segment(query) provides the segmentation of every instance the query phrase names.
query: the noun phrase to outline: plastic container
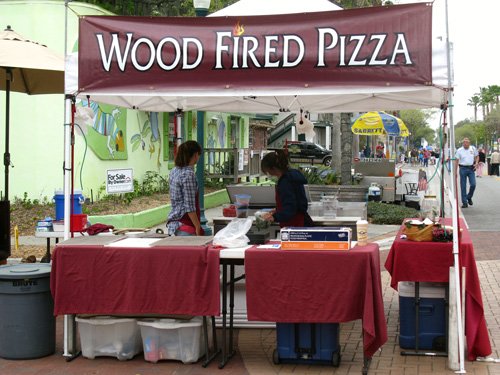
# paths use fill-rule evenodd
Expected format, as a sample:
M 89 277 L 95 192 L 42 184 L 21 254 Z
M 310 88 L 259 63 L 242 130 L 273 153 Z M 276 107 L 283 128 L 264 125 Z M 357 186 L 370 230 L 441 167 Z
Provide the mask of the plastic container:
M 338 202 L 336 196 L 323 196 L 321 199 L 320 203 L 322 204 L 323 208 L 323 216 L 325 217 L 332 218 L 336 218 L 337 214 Z
M 195 318 L 188 321 L 169 319 L 141 320 L 138 323 L 141 332 L 144 354 L 145 361 L 156 363 L 160 360 L 179 360 L 185 363 L 193 363 L 199 360 L 200 354 L 201 331 L 202 323 L 201 319 Z
M 339 335 L 340 329 L 338 323 L 276 323 L 277 343 L 277 348 L 273 354 L 273 360 L 274 364 L 285 363 L 324 364 L 329 364 L 338 367 L 340 363 L 340 354 Z
M 369 186 L 368 191 L 368 200 L 371 201 L 381 201 L 381 196 L 382 194 L 381 189 L 378 185 L 377 183 L 373 183 Z
M 337 217 L 360 217 L 366 220 L 367 218 L 367 202 L 339 202 L 337 210 Z
M 64 220 L 64 190 L 56 190 L 53 199 L 55 203 L 55 212 L 56 216 L 55 220 Z M 81 190 L 75 190 L 73 198 L 73 214 L 82 214 L 82 206 L 84 202 L 84 198 Z
M 236 208 L 236 217 L 239 218 L 247 218 L 248 216 L 248 206 L 241 206 L 237 205 Z
M 446 294 L 446 284 L 440 283 L 434 283 L 420 282 L 419 293 L 420 300 L 419 313 L 419 331 L 418 335 L 419 339 L 418 349 L 439 350 L 445 350 L 446 336 L 446 315 L 447 311 L 445 298 Z M 398 283 L 399 299 L 400 323 L 400 330 L 399 343 L 401 348 L 410 349 L 415 349 L 416 345 L 415 334 L 415 286 L 413 282 L 402 282 Z
M 368 242 L 368 221 L 366 220 L 359 220 L 356 222 L 357 238 L 357 244 L 360 246 L 366 246 Z
M 324 214 L 324 210 L 322 202 L 309 202 L 308 205 L 308 214 L 311 216 L 317 216 L 322 217 Z
M 235 200 L 237 205 L 240 206 L 244 206 L 248 207 L 250 203 L 251 196 L 247 194 L 235 194 Z
M 82 352 L 83 357 L 93 359 L 98 356 L 110 356 L 118 358 L 120 360 L 126 360 L 131 359 L 136 355 L 142 351 L 142 343 L 139 329 L 136 319 L 126 318 L 113 318 L 105 316 L 85 318 L 76 317 L 78 325 Z
M 9 265 L 0 267 L 0 357 L 10 359 L 33 359 L 53 354 L 55 350 L 55 318 L 53 314 L 53 302 L 50 290 L 50 279 L 51 265 L 46 263 L 35 263 L 31 264 L 23 264 Z
M 71 216 L 70 227 L 70 231 L 73 232 L 80 232 L 84 230 L 86 228 L 87 224 L 87 215 L 85 214 L 74 214 L 72 215 Z
M 223 216 L 226 217 L 235 217 L 237 216 L 236 209 L 236 205 L 232 204 L 224 204 L 223 207 Z

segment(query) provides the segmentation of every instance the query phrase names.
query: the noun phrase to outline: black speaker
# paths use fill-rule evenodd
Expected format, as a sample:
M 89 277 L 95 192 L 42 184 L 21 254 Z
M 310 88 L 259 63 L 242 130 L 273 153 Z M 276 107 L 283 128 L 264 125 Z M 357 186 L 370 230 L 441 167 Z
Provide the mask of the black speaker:
M 11 253 L 11 247 L 10 224 L 10 201 L 1 200 L 0 203 L 0 261 L 7 259 Z

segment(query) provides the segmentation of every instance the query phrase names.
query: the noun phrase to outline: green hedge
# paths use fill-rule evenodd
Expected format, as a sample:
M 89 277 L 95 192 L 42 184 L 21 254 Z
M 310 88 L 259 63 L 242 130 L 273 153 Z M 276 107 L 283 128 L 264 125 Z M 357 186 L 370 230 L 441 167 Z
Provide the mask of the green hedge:
M 378 202 L 368 202 L 368 211 L 367 213 L 371 223 L 376 224 L 389 224 L 400 225 L 405 218 L 414 218 L 420 216 L 420 212 L 416 209 L 398 205 L 394 204 L 390 204 Z

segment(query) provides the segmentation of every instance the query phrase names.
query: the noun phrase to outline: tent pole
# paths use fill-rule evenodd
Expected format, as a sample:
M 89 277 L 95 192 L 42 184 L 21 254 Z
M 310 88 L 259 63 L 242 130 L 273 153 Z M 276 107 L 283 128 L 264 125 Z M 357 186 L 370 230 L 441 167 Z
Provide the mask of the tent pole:
M 207 224 L 207 220 L 205 214 L 205 205 L 204 200 L 205 188 L 204 184 L 205 182 L 204 178 L 205 164 L 205 136 L 204 132 L 205 120 L 205 111 L 197 111 L 197 118 L 196 122 L 197 126 L 197 142 L 201 145 L 202 149 L 197 165 L 196 170 L 196 177 L 198 185 L 198 189 L 200 212 L 200 223 L 204 231 L 205 236 L 212 235 L 212 230 Z
M 5 177 L 5 194 L 0 204 L 1 209 L 0 214 L 0 265 L 5 264 L 7 259 L 11 254 L 11 234 L 10 236 L 11 224 L 10 203 L 8 199 L 9 191 L 9 182 L 8 178 L 10 165 L 9 136 L 9 130 L 10 126 L 9 122 L 10 118 L 10 83 L 12 79 L 12 75 L 11 68 L 6 68 L 6 105 L 5 136 L 5 151 L 4 155 Z
M 448 5 L 448 0 L 445 0 L 446 47 L 447 57 L 448 87 L 449 124 L 450 134 L 450 155 L 453 160 L 451 167 L 451 180 L 452 198 L 451 196 L 452 208 L 453 238 L 453 247 L 455 282 L 457 321 L 459 360 L 459 369 L 455 373 L 466 373 L 464 366 L 464 339 L 462 321 L 462 309 L 460 287 L 459 241 L 458 205 L 457 184 L 456 173 L 457 169 L 455 163 L 455 136 L 453 118 L 453 98 L 451 68 L 451 50 L 449 34 Z
M 64 120 L 64 162 L 63 166 L 64 188 L 64 240 L 69 239 L 70 227 L 70 187 L 71 177 L 68 166 L 72 164 L 70 151 L 71 145 L 71 133 L 72 105 L 74 97 L 71 95 L 65 95 Z M 70 360 L 77 356 L 76 343 L 76 323 L 74 315 L 64 315 L 63 324 L 63 356 Z M 64 49 L 64 54 L 66 60 L 67 58 L 67 45 L 68 23 L 68 4 L 70 0 L 65 0 L 65 26 Z
M 10 160 L 10 148 L 9 150 L 10 134 L 10 90 L 12 77 L 12 73 L 11 68 L 6 68 L 6 98 L 5 137 L 5 151 L 4 155 L 5 177 L 5 193 L 4 200 L 7 201 L 9 200 L 9 168 L 11 163 Z

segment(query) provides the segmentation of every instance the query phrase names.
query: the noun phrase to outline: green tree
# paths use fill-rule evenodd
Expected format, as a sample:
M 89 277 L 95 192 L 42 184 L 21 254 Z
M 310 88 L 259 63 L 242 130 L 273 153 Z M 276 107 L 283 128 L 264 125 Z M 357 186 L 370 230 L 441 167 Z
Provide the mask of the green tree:
M 422 146 L 421 141 L 423 137 L 429 144 L 433 144 L 435 141 L 435 130 L 431 128 L 428 124 L 433 112 L 428 110 L 400 110 L 400 117 L 407 126 L 410 132 L 410 143 L 411 147 L 417 147 L 417 148 Z
M 492 111 L 490 113 L 486 118 L 484 122 L 485 122 L 485 132 L 489 139 L 494 139 L 500 137 L 500 108 L 497 107 Z
M 486 143 L 486 137 L 485 124 L 482 122 L 469 122 L 463 121 L 460 126 L 455 126 L 455 146 L 460 148 L 461 140 L 466 137 L 470 139 L 472 144 L 478 146 Z
M 482 87 L 479 94 L 480 98 L 480 104 L 482 108 L 483 115 L 483 119 L 486 118 L 493 108 L 493 104 L 495 103 L 495 99 L 496 99 L 492 92 L 488 88 Z
M 474 108 L 474 122 L 477 122 L 477 114 L 478 106 L 480 105 L 480 101 L 481 101 L 480 97 L 477 93 L 470 98 L 468 104 L 466 105 L 473 106 Z
M 195 12 L 192 0 L 83 0 L 83 2 L 90 3 L 101 7 L 119 15 L 157 16 L 194 16 Z M 212 0 L 209 12 L 213 12 L 223 8 L 237 1 L 235 0 Z
M 498 106 L 499 102 L 500 92 L 500 86 L 498 85 L 492 85 L 487 87 L 493 97 L 495 98 L 495 102 Z

